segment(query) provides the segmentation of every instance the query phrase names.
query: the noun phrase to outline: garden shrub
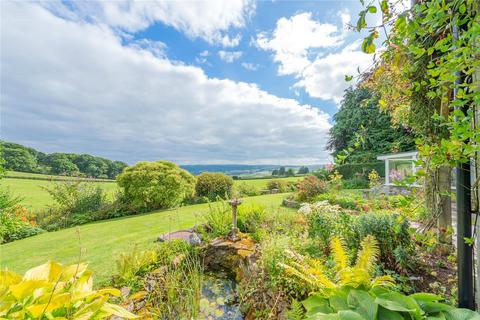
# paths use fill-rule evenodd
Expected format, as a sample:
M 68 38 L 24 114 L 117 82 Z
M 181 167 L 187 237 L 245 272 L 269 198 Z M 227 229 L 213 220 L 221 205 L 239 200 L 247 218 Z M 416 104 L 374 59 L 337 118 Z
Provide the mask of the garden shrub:
M 379 242 L 380 249 L 382 253 L 380 260 L 386 268 L 404 273 L 409 269 L 413 269 L 416 263 L 415 258 L 414 245 L 409 232 L 409 221 L 397 214 L 385 213 L 369 213 L 357 217 L 353 227 L 358 240 L 367 235 L 373 235 Z
M 51 261 L 27 271 L 24 276 L 5 270 L 0 270 L 0 302 L 0 317 L 9 319 L 105 319 L 114 316 L 130 319 L 137 317 L 120 306 L 108 302 L 110 296 L 120 296 L 120 290 L 109 288 L 93 290 L 93 277 L 86 264 L 80 264 L 65 266 Z
M 353 178 L 345 180 L 342 181 L 342 185 L 343 189 L 367 189 L 369 186 L 369 182 L 366 178 L 362 177 L 353 177 Z
M 330 180 L 329 179 L 330 173 L 331 172 L 326 169 L 322 168 L 312 172 L 311 174 L 315 176 L 321 180 L 326 181 Z
M 255 186 L 245 182 L 242 182 L 237 185 L 235 189 L 236 189 L 236 193 L 241 197 L 245 197 L 256 196 L 260 195 L 260 190 L 256 187 Z
M 0 189 L 0 210 L 12 207 L 17 204 L 21 202 L 21 198 L 17 196 L 14 196 L 9 189 Z
M 233 183 L 233 179 L 223 173 L 219 172 L 202 172 L 197 178 L 195 188 L 196 195 L 199 197 L 205 197 L 212 201 L 218 198 L 226 199 L 231 197 L 232 193 Z
M 286 235 L 281 235 L 269 234 L 261 243 L 261 250 L 262 254 L 260 260 L 260 264 L 268 273 L 270 282 L 273 287 L 280 288 L 291 296 L 300 298 L 304 297 L 313 289 L 310 285 L 292 278 L 285 275 L 285 270 L 283 265 L 291 264 L 294 260 L 291 255 L 288 254 L 287 250 L 300 250 L 301 246 L 297 238 L 290 237 Z
M 0 210 L 0 243 L 5 243 L 39 234 L 40 233 L 44 232 L 44 230 L 38 227 L 37 227 L 34 215 L 29 213 L 28 213 L 27 209 L 20 205 L 15 205 L 15 206 Z
M 297 199 L 300 201 L 311 201 L 314 197 L 327 191 L 327 183 L 321 180 L 314 176 L 308 176 L 301 181 L 297 183 Z
M 129 203 L 143 211 L 146 211 L 165 208 L 169 208 L 179 204 L 187 198 L 193 195 L 195 182 L 194 176 L 174 163 L 166 161 L 158 161 L 154 162 L 140 162 L 133 166 L 128 167 L 117 177 L 117 181 Z
M 363 163 L 354 163 L 350 164 L 336 165 L 335 168 L 345 179 L 351 179 L 357 176 L 362 176 L 366 178 L 371 171 L 374 170 L 382 177 L 386 176 L 385 175 L 385 165 L 383 161 L 377 161 L 379 162 Z
M 327 201 L 332 205 L 337 205 L 341 207 L 342 208 L 352 210 L 358 210 L 361 203 L 361 199 L 359 199 L 349 196 L 337 194 L 327 193 L 316 196 L 314 200 L 317 201 Z
M 286 182 L 279 179 L 274 179 L 267 182 L 267 189 L 271 192 L 275 191 L 279 193 L 283 193 L 287 191 L 287 184 Z
M 224 236 L 231 230 L 232 226 L 232 222 L 231 207 L 224 201 L 216 203 L 209 204 L 209 210 L 205 213 L 204 217 L 205 221 L 205 225 L 207 236 L 211 236 L 215 237 L 220 236 Z
M 265 207 L 257 204 L 245 204 L 238 207 L 237 212 L 237 224 L 238 228 L 241 232 L 250 233 L 255 233 L 262 225 L 267 215 L 267 211 L 266 211 Z
M 105 209 L 111 204 L 107 199 L 103 190 L 99 187 L 94 186 L 88 183 L 79 181 L 66 181 L 68 182 L 56 183 L 51 187 L 45 189 L 55 201 L 56 204 L 45 210 L 41 211 L 37 214 L 37 221 L 40 226 L 48 230 L 54 230 L 71 226 L 87 223 L 92 221 L 99 220 L 98 215 L 100 211 Z
M 320 248 L 325 254 L 328 250 L 328 244 L 332 236 L 339 236 L 343 238 L 351 254 L 355 254 L 359 248 L 358 246 L 361 240 L 368 235 L 372 235 L 377 239 L 381 253 L 381 257 L 380 261 L 385 269 L 395 270 L 402 273 L 415 267 L 415 257 L 414 244 L 409 233 L 409 224 L 408 220 L 396 214 L 388 213 L 367 213 L 357 216 L 346 213 L 324 205 L 311 205 L 309 210 L 302 209 L 298 212 L 306 214 L 309 228 L 309 236 L 315 243 L 316 249 Z

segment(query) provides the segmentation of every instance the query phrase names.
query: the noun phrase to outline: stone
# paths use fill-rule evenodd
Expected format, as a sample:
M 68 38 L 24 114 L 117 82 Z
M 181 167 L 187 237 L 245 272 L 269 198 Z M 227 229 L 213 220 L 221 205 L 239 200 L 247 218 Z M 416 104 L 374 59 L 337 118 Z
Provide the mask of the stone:
M 256 242 L 247 235 L 242 233 L 238 233 L 238 240 L 232 241 L 225 237 L 216 238 L 209 243 L 203 250 L 204 262 L 206 270 L 216 272 L 223 271 L 235 277 L 237 281 L 240 281 L 241 279 L 255 263 L 258 257 L 258 248 Z
M 190 229 L 186 230 L 182 230 L 176 231 L 159 236 L 157 239 L 158 242 L 162 242 L 171 240 L 175 239 L 179 239 L 183 240 L 192 245 L 199 245 L 203 242 L 202 241 L 199 235 L 199 234 Z

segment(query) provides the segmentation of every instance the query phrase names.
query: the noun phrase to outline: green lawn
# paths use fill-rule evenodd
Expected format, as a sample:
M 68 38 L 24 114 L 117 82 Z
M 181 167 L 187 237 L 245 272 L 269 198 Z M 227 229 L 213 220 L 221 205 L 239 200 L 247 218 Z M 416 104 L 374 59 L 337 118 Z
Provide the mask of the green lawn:
M 0 181 L 0 188 L 8 188 L 14 194 L 22 198 L 21 203 L 29 209 L 38 210 L 46 207 L 53 203 L 49 193 L 42 188 L 50 186 L 54 183 L 61 183 L 63 182 L 55 181 L 27 179 L 5 178 Z M 271 179 L 247 179 L 245 180 L 235 180 L 235 185 L 246 183 L 254 186 L 259 189 L 265 189 L 268 183 Z M 116 183 L 112 182 L 88 182 L 94 185 L 99 186 L 106 191 L 109 195 L 113 196 L 118 187 Z M 31 176 L 36 177 L 53 177 L 57 178 L 60 176 L 52 176 L 37 174 L 17 172 L 8 172 L 8 176 L 14 176 L 27 177 Z M 278 178 L 284 181 L 298 181 L 304 177 L 288 177 L 286 178 Z
M 60 182 L 55 182 L 44 180 L 5 178 L 0 181 L 0 188 L 8 188 L 14 195 L 19 196 L 22 200 L 20 203 L 29 209 L 37 210 L 44 208 L 50 204 L 52 204 L 52 200 L 47 191 L 42 188 L 50 186 L 54 183 L 62 183 Z M 99 186 L 106 191 L 109 195 L 113 195 L 118 188 L 116 183 L 112 182 L 88 182 L 94 185 Z
M 287 182 L 292 181 L 296 181 L 301 180 L 305 177 L 284 177 L 286 178 L 282 178 L 262 179 L 251 179 L 239 180 L 235 180 L 234 183 L 236 185 L 243 183 L 246 183 L 260 189 L 266 189 L 268 182 L 272 180 L 276 180 L 287 181 Z
M 53 260 L 65 263 L 73 263 L 79 260 L 88 262 L 96 277 L 96 281 L 105 281 L 115 270 L 115 261 L 118 253 L 130 249 L 136 245 L 140 248 L 152 245 L 157 236 L 164 233 L 190 227 L 202 221 L 202 215 L 208 208 L 208 204 L 199 204 L 171 210 L 159 211 L 147 214 L 93 223 L 81 226 L 43 234 L 6 244 L 0 246 L 0 267 L 9 269 L 18 272 L 23 272 L 29 268 L 40 264 L 48 260 Z M 261 204 L 274 211 L 279 207 L 286 194 L 275 194 L 246 198 L 245 203 L 252 202 Z

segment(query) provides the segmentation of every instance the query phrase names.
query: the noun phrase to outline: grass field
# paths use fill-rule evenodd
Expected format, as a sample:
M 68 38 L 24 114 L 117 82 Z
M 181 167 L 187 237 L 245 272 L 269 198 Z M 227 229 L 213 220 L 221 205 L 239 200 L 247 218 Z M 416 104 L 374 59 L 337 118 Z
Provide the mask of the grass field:
M 208 208 L 208 204 L 199 204 L 171 210 L 159 211 L 147 214 L 93 223 L 81 226 L 43 234 L 6 244 L 0 246 L 0 267 L 19 272 L 23 272 L 29 268 L 40 264 L 48 260 L 53 260 L 65 263 L 74 263 L 79 260 L 87 262 L 95 273 L 96 282 L 106 280 L 115 270 L 115 260 L 119 253 L 137 246 L 143 248 L 150 246 L 159 235 L 168 232 L 191 227 L 202 221 L 202 215 Z M 285 194 L 275 194 L 253 197 L 245 199 L 245 203 L 254 202 L 263 205 L 269 209 L 276 210 L 280 205 Z
M 35 211 L 46 207 L 50 204 L 52 204 L 52 199 L 44 187 L 48 187 L 55 183 L 62 183 L 57 181 L 26 179 L 5 178 L 0 181 L 0 188 L 8 188 L 14 194 L 22 198 L 21 203 L 26 207 Z M 235 185 L 246 183 L 260 189 L 265 189 L 268 183 L 271 179 L 248 179 L 244 180 L 234 180 Z M 118 188 L 117 184 L 113 182 L 88 182 L 94 185 L 98 186 L 105 190 L 110 196 L 113 196 Z M 17 176 L 26 177 L 30 176 L 35 177 L 59 177 L 37 174 L 17 172 L 8 172 L 8 176 Z M 279 178 L 284 181 L 296 181 L 304 177 L 289 177 L 287 178 Z
M 0 188 L 7 188 L 15 195 L 22 199 L 21 204 L 30 209 L 36 210 L 44 208 L 50 204 L 52 204 L 52 199 L 44 187 L 52 186 L 53 183 L 60 183 L 44 180 L 16 179 L 14 178 L 5 178 L 0 181 Z M 118 187 L 116 183 L 108 182 L 88 182 L 94 185 L 98 186 L 106 191 L 109 195 L 113 196 Z
M 240 184 L 244 182 L 257 188 L 261 189 L 265 189 L 267 186 L 268 182 L 272 180 L 291 181 L 297 181 L 302 179 L 305 177 L 286 177 L 284 178 L 263 179 L 251 179 L 239 180 L 235 180 L 234 183 L 236 185 Z

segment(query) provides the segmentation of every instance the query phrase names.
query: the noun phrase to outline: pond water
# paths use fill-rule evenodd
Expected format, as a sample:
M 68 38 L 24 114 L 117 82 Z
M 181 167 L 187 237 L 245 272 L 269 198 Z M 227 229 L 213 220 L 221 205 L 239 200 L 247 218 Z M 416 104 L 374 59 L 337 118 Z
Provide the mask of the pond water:
M 243 320 L 243 318 L 238 301 L 236 293 L 236 283 L 232 280 L 225 276 L 221 276 L 209 274 L 205 274 L 203 279 L 200 306 L 200 319 L 217 320 Z

